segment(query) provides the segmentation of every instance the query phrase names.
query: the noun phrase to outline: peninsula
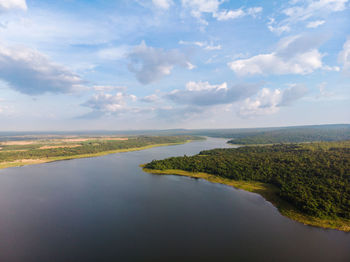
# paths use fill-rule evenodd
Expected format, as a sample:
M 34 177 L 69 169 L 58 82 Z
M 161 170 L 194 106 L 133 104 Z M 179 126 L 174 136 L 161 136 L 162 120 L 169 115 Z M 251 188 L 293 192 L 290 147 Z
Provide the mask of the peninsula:
M 331 228 L 350 232 L 350 140 L 334 142 L 322 142 L 302 144 L 283 144 L 242 147 L 238 148 L 218 149 L 203 151 L 194 156 L 173 157 L 163 160 L 155 160 L 147 164 L 143 165 L 144 171 L 156 174 L 172 174 L 204 179 L 216 183 L 221 183 L 252 192 L 258 193 L 277 207 L 281 214 L 304 224 L 326 228 Z

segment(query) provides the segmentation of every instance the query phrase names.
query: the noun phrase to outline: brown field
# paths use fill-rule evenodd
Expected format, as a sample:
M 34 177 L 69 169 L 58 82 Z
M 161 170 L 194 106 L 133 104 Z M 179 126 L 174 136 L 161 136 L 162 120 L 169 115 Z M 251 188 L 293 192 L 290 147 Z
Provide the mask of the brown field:
M 123 141 L 128 140 L 128 138 L 118 137 L 101 137 L 93 138 L 89 137 L 91 138 L 71 138 L 58 140 L 56 141 L 67 142 L 83 142 L 91 140 L 114 140 Z
M 46 149 L 61 148 L 73 148 L 82 146 L 78 144 L 75 144 L 71 145 L 61 145 L 47 146 L 43 146 L 38 149 Z
M 13 164 L 20 163 L 26 164 L 37 163 L 43 163 L 46 161 L 43 159 L 20 159 L 22 160 L 18 160 L 6 162 L 1 162 L 1 165 Z
M 125 137 L 97 137 L 79 138 L 75 137 L 77 138 L 66 138 L 60 139 L 40 140 L 30 140 L 12 141 L 8 141 L 0 142 L 0 145 L 7 146 L 15 145 L 16 146 L 26 145 L 39 144 L 45 143 L 52 144 L 56 144 L 64 142 L 84 142 L 92 140 L 108 140 L 125 141 L 129 139 Z M 54 148 L 58 148 L 62 145 L 55 147 L 51 147 L 47 146 L 46 148 L 43 147 L 39 149 Z M 73 145 L 70 147 L 75 147 L 78 145 Z M 62 146 L 63 147 L 69 147 L 67 146 Z M 0 150 L 2 149 L 0 146 Z
M 7 141 L 5 142 L 1 142 L 0 144 L 3 145 L 28 145 L 36 143 L 36 141 Z

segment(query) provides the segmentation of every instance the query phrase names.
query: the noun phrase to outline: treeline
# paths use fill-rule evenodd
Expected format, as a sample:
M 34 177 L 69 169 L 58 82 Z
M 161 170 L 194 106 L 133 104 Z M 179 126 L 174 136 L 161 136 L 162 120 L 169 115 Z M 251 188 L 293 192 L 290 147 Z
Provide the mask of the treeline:
M 127 140 L 90 140 L 85 142 L 75 143 L 81 145 L 77 147 L 69 147 L 69 143 L 66 147 L 55 148 L 39 149 L 41 146 L 45 146 L 45 144 L 37 144 L 34 148 L 31 144 L 29 150 L 27 145 L 21 146 L 16 146 L 19 151 L 14 150 L 12 151 L 0 151 L 0 162 L 8 162 L 25 159 L 41 159 L 53 157 L 72 156 L 86 154 L 94 154 L 107 151 L 122 149 L 135 148 L 158 144 L 169 144 L 186 142 L 188 140 L 200 139 L 199 137 L 189 136 L 159 136 L 155 137 L 151 136 L 142 136 L 138 137 L 134 137 Z M 22 146 L 24 151 L 20 151 Z
M 243 147 L 235 149 L 216 149 L 202 152 L 194 156 L 174 157 L 163 160 L 155 160 L 145 165 L 145 168 L 161 170 L 172 169 L 178 169 L 193 172 L 203 172 L 234 180 L 257 181 L 274 185 L 278 190 L 278 196 L 291 204 L 301 212 L 318 217 L 338 217 L 350 219 L 350 141 L 342 142 L 324 142 L 308 144 L 283 144 L 268 146 L 259 146 Z
M 245 145 L 252 144 L 264 144 L 287 143 L 298 143 L 302 142 L 325 141 L 337 141 L 346 140 L 350 139 L 350 125 L 332 125 L 330 126 L 321 126 L 299 127 L 294 127 L 284 128 L 276 130 L 271 130 L 255 132 L 248 133 L 232 134 L 231 138 L 234 138 L 228 143 Z

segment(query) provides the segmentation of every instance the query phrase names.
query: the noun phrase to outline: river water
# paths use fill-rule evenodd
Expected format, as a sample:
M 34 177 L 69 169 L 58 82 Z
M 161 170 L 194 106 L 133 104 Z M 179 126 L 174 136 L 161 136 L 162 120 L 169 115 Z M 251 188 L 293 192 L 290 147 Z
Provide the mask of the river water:
M 115 154 L 99 157 L 64 161 L 0 170 L 0 262 L 110 261 L 300 261 L 350 262 L 350 234 L 333 230 L 326 230 L 303 225 L 284 217 L 268 202 L 258 195 L 223 185 L 213 184 L 203 180 L 176 176 L 161 176 L 144 173 L 138 165 L 156 159 L 161 159 L 171 156 L 196 154 L 201 150 L 228 146 L 223 139 L 210 138 L 205 141 L 198 141 L 182 145 L 153 148 L 147 150 Z

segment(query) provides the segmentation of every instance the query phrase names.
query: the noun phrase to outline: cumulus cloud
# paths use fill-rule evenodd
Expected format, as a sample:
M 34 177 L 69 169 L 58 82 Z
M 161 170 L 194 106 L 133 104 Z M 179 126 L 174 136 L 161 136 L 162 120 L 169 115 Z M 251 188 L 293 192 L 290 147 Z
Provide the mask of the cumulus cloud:
M 239 111 L 239 116 L 248 116 L 261 115 L 272 114 L 278 112 L 281 106 L 286 106 L 290 105 L 302 97 L 307 93 L 307 89 L 304 87 L 298 85 L 294 85 L 284 90 L 277 89 L 273 90 L 267 88 L 263 88 L 257 95 L 255 98 L 247 98 L 243 103 Z
M 155 48 L 147 46 L 143 40 L 140 45 L 136 46 L 128 55 L 130 62 L 128 67 L 130 71 L 134 73 L 137 79 L 143 84 L 148 84 L 156 81 L 165 76 L 170 74 L 174 66 L 178 66 L 186 68 L 191 70 L 195 67 L 189 61 L 186 55 L 182 53 L 178 50 L 174 49 L 166 51 L 161 48 Z
M 208 82 L 187 82 L 185 90 L 175 90 L 167 94 L 165 97 L 178 104 L 182 104 L 196 106 L 208 106 L 224 104 L 228 104 L 253 95 L 259 90 L 260 84 L 245 84 L 235 85 L 231 87 L 228 87 L 226 82 L 216 85 L 212 85 Z
M 173 1 L 171 0 L 152 0 L 153 5 L 157 7 L 158 8 L 167 10 L 173 3 Z
M 68 93 L 79 89 L 82 87 L 83 81 L 80 77 L 65 67 L 49 60 L 49 58 L 37 51 L 27 48 L 19 48 L 11 47 L 11 48 L 0 45 L 0 79 L 8 83 L 9 87 L 19 92 L 31 95 L 36 95 L 49 92 L 54 93 Z
M 26 0 L 1 0 L 0 3 L 0 12 L 5 12 L 11 10 L 27 10 L 27 7 Z
M 112 94 L 102 92 L 95 94 L 88 100 L 81 105 L 89 108 L 93 111 L 87 115 L 92 116 L 108 115 L 115 114 L 119 114 L 128 111 L 127 102 L 128 100 L 135 101 L 137 96 L 127 94 L 122 92 L 117 92 L 116 94 Z
M 306 36 L 308 37 L 297 35 L 299 36 L 288 37 L 281 40 L 278 45 L 275 51 L 267 54 L 260 54 L 247 59 L 241 59 L 230 62 L 228 65 L 237 75 L 253 75 L 258 74 L 262 75 L 273 74 L 279 75 L 288 74 L 300 74 L 302 75 L 309 74 L 318 69 L 325 68 L 323 69 L 337 70 L 337 68 L 328 67 L 323 65 L 322 58 L 324 55 L 319 52 L 317 48 L 323 40 L 323 39 L 313 36 Z
M 202 18 L 203 14 L 211 14 L 214 19 L 215 17 L 218 21 L 222 21 L 236 19 L 248 15 L 255 17 L 258 13 L 262 12 L 262 7 L 255 7 L 249 8 L 245 10 L 241 8 L 234 10 L 220 9 L 220 5 L 225 1 L 215 0 L 182 0 L 182 6 L 190 10 L 192 16 L 196 18 L 203 24 L 208 24 L 206 20 Z
M 343 46 L 343 50 L 339 53 L 338 59 L 339 61 L 343 66 L 343 71 L 350 74 L 350 36 L 346 41 Z

